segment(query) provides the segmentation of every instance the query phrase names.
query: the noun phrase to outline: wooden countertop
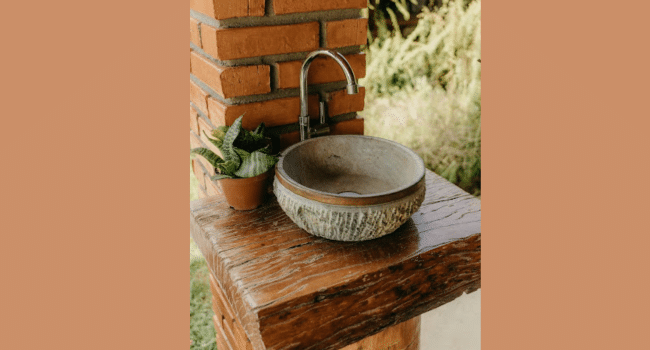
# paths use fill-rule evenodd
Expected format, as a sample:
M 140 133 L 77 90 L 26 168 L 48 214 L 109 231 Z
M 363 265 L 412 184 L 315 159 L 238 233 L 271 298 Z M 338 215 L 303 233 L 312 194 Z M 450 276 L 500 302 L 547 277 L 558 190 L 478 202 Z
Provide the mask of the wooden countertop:
M 449 302 L 466 292 L 470 293 L 480 288 L 481 246 L 481 201 L 427 170 L 426 178 L 427 194 L 419 211 L 394 233 L 367 242 L 336 242 L 312 236 L 298 227 L 286 216 L 273 197 L 262 207 L 252 211 L 236 211 L 230 208 L 221 195 L 190 202 L 191 237 L 195 240 L 255 349 L 338 349 Z

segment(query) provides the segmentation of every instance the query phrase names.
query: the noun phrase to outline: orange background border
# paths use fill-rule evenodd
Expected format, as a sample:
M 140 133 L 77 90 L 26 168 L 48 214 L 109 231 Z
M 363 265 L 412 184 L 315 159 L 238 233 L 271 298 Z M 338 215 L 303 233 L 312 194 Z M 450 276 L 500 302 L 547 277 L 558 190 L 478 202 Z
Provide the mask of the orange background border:
M 649 308 L 648 238 L 647 209 L 649 163 L 647 133 L 650 117 L 642 95 L 648 93 L 648 47 L 645 43 L 650 30 L 647 19 L 648 5 L 584 1 L 540 3 L 517 1 L 500 1 L 483 3 L 482 164 L 482 339 L 483 349 L 650 349 L 650 340 L 647 336 Z
M 147 0 L 104 3 L 96 7 L 80 1 L 12 4 L 13 22 L 3 22 L 6 68 L 3 116 L 10 125 L 1 130 L 4 166 L 2 186 L 2 330 L 1 349 L 180 349 L 188 345 L 187 231 L 187 104 L 186 54 L 186 4 Z M 647 248 L 648 147 L 647 60 L 648 6 L 588 1 L 547 3 L 504 1 L 483 3 L 483 238 L 482 327 L 483 349 L 649 349 Z

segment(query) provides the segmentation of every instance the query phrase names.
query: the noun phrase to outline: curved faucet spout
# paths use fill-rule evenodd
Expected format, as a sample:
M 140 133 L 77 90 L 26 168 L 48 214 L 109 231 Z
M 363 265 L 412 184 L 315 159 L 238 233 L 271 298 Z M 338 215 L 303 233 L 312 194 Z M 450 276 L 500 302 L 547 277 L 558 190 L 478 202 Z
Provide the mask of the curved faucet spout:
M 345 57 L 337 51 L 331 50 L 318 50 L 309 54 L 303 63 L 300 74 L 300 98 L 301 112 L 299 120 L 300 126 L 300 133 L 301 141 L 310 138 L 308 107 L 308 86 L 307 82 L 308 72 L 310 65 L 315 58 L 320 55 L 328 56 L 336 61 L 344 72 L 348 84 L 346 90 L 348 94 L 354 94 L 358 93 L 358 87 L 355 75 L 349 63 Z

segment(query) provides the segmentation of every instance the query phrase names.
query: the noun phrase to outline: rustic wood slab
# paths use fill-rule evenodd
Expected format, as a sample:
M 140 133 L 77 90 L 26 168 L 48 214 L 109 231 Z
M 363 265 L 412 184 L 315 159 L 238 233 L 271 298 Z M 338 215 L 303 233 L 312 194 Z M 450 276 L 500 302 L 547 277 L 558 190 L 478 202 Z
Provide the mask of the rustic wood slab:
M 394 233 L 375 240 L 363 242 L 336 242 L 312 236 L 296 226 L 284 213 L 274 200 L 255 210 L 243 212 L 231 210 L 221 195 L 191 202 L 190 215 L 191 235 L 201 250 L 210 268 L 255 350 L 270 349 L 339 349 L 449 302 L 463 294 L 480 289 L 481 243 L 481 201 L 427 170 L 426 178 L 427 194 L 421 209 Z

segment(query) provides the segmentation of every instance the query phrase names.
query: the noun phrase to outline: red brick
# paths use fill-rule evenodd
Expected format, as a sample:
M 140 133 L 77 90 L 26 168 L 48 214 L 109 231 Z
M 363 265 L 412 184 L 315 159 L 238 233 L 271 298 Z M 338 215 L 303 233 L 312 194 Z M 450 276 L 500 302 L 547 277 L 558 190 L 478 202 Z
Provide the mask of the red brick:
M 273 0 L 273 8 L 276 14 L 282 14 L 328 10 L 341 9 L 359 9 L 367 7 L 367 0 Z
M 331 116 L 335 116 L 347 113 L 362 111 L 365 105 L 365 88 L 360 86 L 358 94 L 349 95 L 346 90 L 341 90 L 333 92 L 329 94 L 328 113 Z
M 282 151 L 287 148 L 296 143 L 300 142 L 300 136 L 299 131 L 295 131 L 297 132 L 285 133 L 287 134 L 281 134 L 279 138 L 279 147 L 281 151 Z
M 196 110 L 190 105 L 190 130 L 191 130 L 198 135 L 199 131 L 197 117 L 198 119 L 198 114 Z
M 242 122 L 242 128 L 253 131 L 262 121 L 269 127 L 297 123 L 300 112 L 300 101 L 299 97 L 284 98 L 253 103 L 236 105 L 225 104 L 213 98 L 208 98 L 208 107 L 210 120 L 214 126 L 231 125 L 239 116 L 244 115 Z M 328 111 L 329 117 L 363 110 L 364 106 L 365 88 L 361 86 L 358 94 L 350 95 L 344 90 L 340 90 L 329 93 Z M 311 118 L 315 119 L 319 117 L 319 99 L 317 94 L 310 94 L 308 102 L 308 112 Z
M 310 22 L 301 24 L 236 28 L 218 29 L 202 24 L 202 42 L 204 50 L 211 56 L 220 60 L 228 60 L 251 57 L 298 52 L 312 51 L 319 47 L 319 37 L 320 27 L 318 22 Z
M 206 190 L 203 188 L 199 186 L 198 189 L 198 198 L 201 199 L 206 198 L 207 196 Z
M 308 84 L 319 84 L 345 80 L 345 76 L 339 65 L 332 59 L 328 57 L 318 57 L 311 64 L 308 73 Z M 289 61 L 277 63 L 278 73 L 278 88 L 296 88 L 300 86 L 300 72 L 303 61 Z M 366 71 L 366 59 L 365 54 L 354 54 L 345 56 L 354 72 L 357 79 L 365 77 Z
M 217 184 L 216 184 L 211 180 L 209 176 L 206 175 L 205 179 L 206 187 L 206 191 L 209 197 L 210 196 L 215 196 L 220 195 L 221 191 Z
M 191 163 L 193 172 L 198 182 L 199 186 L 201 190 L 205 191 L 205 171 L 200 163 L 197 156 L 197 158 L 192 159 Z
M 337 123 L 330 126 L 330 134 L 333 135 L 354 134 L 359 135 L 364 135 L 364 118 L 356 118 L 358 119 L 353 119 Z
M 192 149 L 196 148 L 203 147 L 201 142 L 199 138 L 198 139 L 198 134 L 196 134 L 192 132 L 190 132 L 190 148 Z
M 193 18 L 190 18 L 190 41 L 196 45 L 200 47 L 201 47 L 201 44 L 199 30 L 199 24 L 197 20 Z
M 265 65 L 251 66 L 223 67 L 215 64 L 196 52 L 191 52 L 191 61 L 192 73 L 222 96 L 226 98 L 241 96 L 269 93 L 271 91 L 270 82 L 270 66 Z
M 199 110 L 200 111 L 207 115 L 208 112 L 207 107 L 207 101 L 208 93 L 203 90 L 195 83 L 190 79 L 190 101 L 194 103 Z
M 239 17 L 260 16 L 264 16 L 265 12 L 265 7 L 264 0 L 190 0 L 190 8 L 196 11 L 217 19 L 222 19 Z
M 300 112 L 300 102 L 299 97 L 291 97 L 253 103 L 237 105 L 228 105 L 214 99 L 209 99 L 208 104 L 209 113 L 211 121 L 216 125 L 232 125 L 237 118 L 243 114 L 242 127 L 248 130 L 253 130 L 263 121 L 267 127 L 297 123 Z M 315 93 L 309 96 L 309 113 L 312 118 L 318 117 L 318 97 Z
M 361 118 L 354 119 L 345 121 L 330 125 L 330 134 L 334 135 L 351 134 L 364 135 L 364 120 Z M 300 142 L 300 136 L 299 131 L 279 135 L 279 147 L 281 151 L 287 148 L 296 143 Z
M 363 18 L 358 19 L 350 19 L 346 20 L 329 22 L 326 24 L 327 40 L 327 48 L 337 48 L 341 47 L 365 45 L 367 44 L 367 19 Z
M 209 98 L 207 102 L 208 106 L 208 111 L 209 111 L 208 115 L 210 120 L 215 127 L 223 126 L 226 125 L 225 120 L 226 111 L 227 105 L 213 98 Z
M 211 125 L 202 117 L 199 117 L 198 120 L 199 132 L 198 134 L 201 138 L 201 135 L 202 137 L 204 132 L 210 135 L 213 129 Z

